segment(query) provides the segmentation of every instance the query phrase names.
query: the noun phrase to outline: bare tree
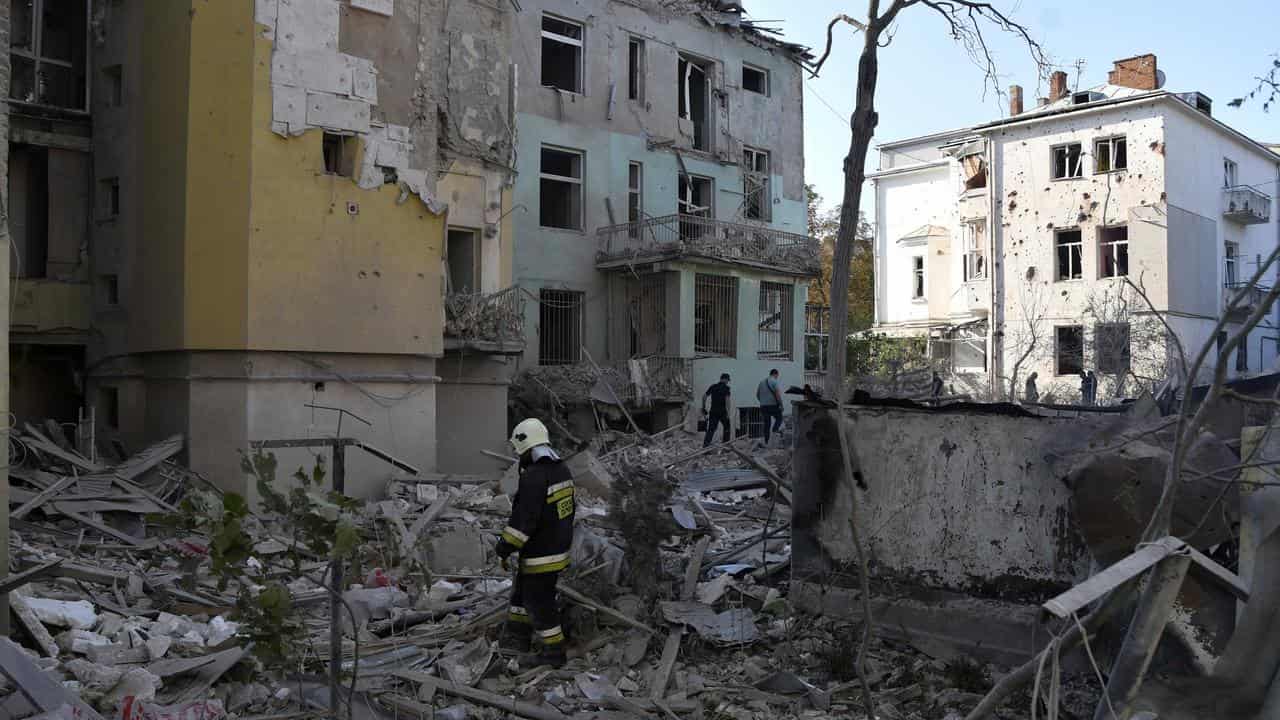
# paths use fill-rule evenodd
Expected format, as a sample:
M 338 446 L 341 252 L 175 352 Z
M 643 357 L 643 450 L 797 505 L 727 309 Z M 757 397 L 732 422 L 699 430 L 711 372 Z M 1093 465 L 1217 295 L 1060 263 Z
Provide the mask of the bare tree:
M 830 55 L 835 24 L 844 22 L 863 32 L 863 45 L 858 66 L 855 108 L 850 119 L 852 134 L 849 153 L 844 160 L 845 181 L 840 223 L 834 259 L 831 296 L 841 298 L 847 295 L 850 276 L 849 268 L 859 221 L 858 213 L 865 176 L 866 157 L 878 122 L 874 96 L 878 79 L 878 50 L 892 39 L 892 26 L 902 12 L 917 6 L 931 10 L 944 20 L 953 39 L 961 44 L 983 72 L 988 83 L 999 92 L 995 60 L 984 33 L 992 29 L 1013 34 L 1026 45 L 1033 60 L 1042 71 L 1049 66 L 1048 60 L 1039 42 L 1033 39 L 1028 29 L 989 3 L 970 0 L 893 0 L 884 4 L 879 0 L 868 0 L 866 20 L 861 21 L 844 14 L 836 16 L 828 25 L 826 49 L 813 68 L 813 76 L 817 75 Z M 844 353 L 834 351 L 825 390 L 830 397 L 841 396 L 846 364 Z M 848 307 L 841 302 L 832 307 L 831 338 L 843 346 L 848 333 Z
M 1135 395 L 1142 390 L 1153 391 L 1170 378 L 1181 377 L 1186 368 L 1177 336 L 1168 327 L 1162 313 L 1150 309 L 1146 303 L 1140 279 L 1136 282 L 1115 283 L 1089 295 L 1086 300 L 1085 315 L 1093 320 L 1091 333 L 1086 339 L 1086 346 L 1099 375 L 1105 380 L 1105 394 L 1113 399 Z
M 1033 281 L 1026 281 L 1020 288 L 1018 306 L 1020 317 L 1018 325 L 1005 324 L 1005 345 L 1016 357 L 1008 377 L 1008 400 L 1013 401 L 1019 397 L 1019 379 L 1021 371 L 1028 360 L 1032 359 L 1044 339 L 1047 328 L 1044 322 L 1047 302 L 1045 292 L 1045 283 Z
M 1260 98 L 1264 112 L 1269 112 L 1270 108 L 1280 97 L 1280 53 L 1272 57 L 1270 68 L 1263 74 L 1255 77 L 1256 85 L 1246 96 L 1231 100 L 1227 105 L 1237 108 L 1243 106 L 1246 102 Z

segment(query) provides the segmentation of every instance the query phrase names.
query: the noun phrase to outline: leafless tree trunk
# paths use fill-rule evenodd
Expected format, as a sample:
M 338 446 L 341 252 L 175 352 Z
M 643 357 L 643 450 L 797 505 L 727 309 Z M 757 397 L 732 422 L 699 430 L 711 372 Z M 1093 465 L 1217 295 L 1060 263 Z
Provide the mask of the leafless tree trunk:
M 878 74 L 878 49 L 892 40 L 891 26 L 902 10 L 918 5 L 931 9 L 946 21 L 952 38 L 961 43 L 984 72 L 989 83 L 999 92 L 995 62 L 983 33 L 988 26 L 1016 35 L 1025 43 L 1039 69 L 1043 71 L 1049 64 L 1040 44 L 1032 38 L 1028 30 L 989 3 L 970 0 L 892 0 L 882 12 L 880 0 L 868 0 L 867 18 L 864 23 L 843 14 L 835 17 L 828 25 L 826 50 L 814 66 L 813 75 L 817 75 L 831 52 L 833 28 L 842 21 L 863 32 L 863 46 L 858 65 L 855 107 L 850 119 L 851 131 L 850 151 L 844 160 L 845 181 L 840 223 L 834 256 L 830 294 L 832 298 L 847 298 L 850 278 L 850 265 L 857 228 L 867 154 L 878 122 L 874 101 Z M 846 303 L 840 302 L 831 306 L 831 338 L 833 350 L 825 387 L 827 396 L 841 400 L 847 364 L 848 310 Z

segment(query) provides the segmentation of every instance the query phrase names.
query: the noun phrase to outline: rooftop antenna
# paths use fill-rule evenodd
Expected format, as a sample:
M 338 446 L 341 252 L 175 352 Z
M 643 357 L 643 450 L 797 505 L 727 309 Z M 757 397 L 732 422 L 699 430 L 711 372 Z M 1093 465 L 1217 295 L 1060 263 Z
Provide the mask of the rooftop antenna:
M 1073 64 L 1076 70 L 1076 77 L 1074 86 L 1074 90 L 1079 90 L 1082 76 L 1087 62 L 1085 58 L 1077 58 Z

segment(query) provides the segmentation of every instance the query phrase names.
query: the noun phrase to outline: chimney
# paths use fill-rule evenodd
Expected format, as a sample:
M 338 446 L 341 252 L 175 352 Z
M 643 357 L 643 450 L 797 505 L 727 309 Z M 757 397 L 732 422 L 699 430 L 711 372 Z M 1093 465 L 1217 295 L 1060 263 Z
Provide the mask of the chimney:
M 1019 85 L 1011 85 L 1009 89 L 1010 111 L 1010 116 L 1016 116 L 1022 114 L 1024 110 L 1023 101 L 1023 88 Z
M 1049 99 L 1051 103 L 1067 96 L 1067 74 L 1063 71 L 1055 71 L 1050 76 L 1050 84 Z
M 1108 79 L 1109 84 L 1140 90 L 1156 90 L 1159 86 L 1157 63 L 1157 57 L 1153 54 L 1147 54 L 1119 60 L 1113 62 L 1113 70 L 1109 72 Z

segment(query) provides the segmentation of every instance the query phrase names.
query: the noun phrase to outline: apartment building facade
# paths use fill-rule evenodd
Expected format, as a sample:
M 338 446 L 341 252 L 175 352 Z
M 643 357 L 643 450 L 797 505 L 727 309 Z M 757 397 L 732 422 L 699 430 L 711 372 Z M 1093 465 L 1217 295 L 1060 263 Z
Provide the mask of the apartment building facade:
M 514 21 L 512 47 L 521 76 L 517 118 L 519 133 L 515 207 L 520 214 L 515 276 L 527 298 L 525 365 L 646 363 L 651 369 L 680 368 L 697 396 L 724 371 L 742 388 L 778 367 L 785 385 L 802 383 L 804 311 L 807 283 L 817 268 L 817 243 L 808 238 L 803 175 L 802 80 L 800 62 L 806 51 L 753 29 L 736 3 L 701 0 L 662 3 L 649 0 L 523 0 Z M 754 393 L 739 391 L 739 404 L 755 405 Z
M 1134 394 L 1185 371 L 1179 345 L 1192 355 L 1211 337 L 1219 318 L 1228 317 L 1227 332 L 1237 327 L 1280 275 L 1271 271 L 1259 281 L 1263 291 L 1241 292 L 1254 271 L 1280 241 L 1272 200 L 1280 173 L 1280 156 L 1213 117 L 1211 100 L 1199 93 L 1176 94 L 1166 90 L 1154 54 L 1116 61 L 1105 85 L 1071 90 L 1064 72 L 1051 76 L 1050 96 L 1024 109 L 1021 88 L 1012 87 L 1010 116 L 993 123 L 880 145 L 880 170 L 870 175 L 875 191 L 876 265 L 876 330 L 892 335 L 928 336 L 933 362 L 949 372 L 954 388 L 996 398 L 1024 395 L 1026 377 L 1035 372 L 1041 400 L 1078 401 L 1081 370 L 1097 375 L 1099 401 Z M 1280 332 L 1273 312 L 1228 360 L 1230 376 L 1272 370 L 1279 355 Z
M 253 491 L 239 470 L 239 452 L 258 440 L 351 435 L 423 470 L 468 471 L 482 448 L 499 447 L 505 438 L 506 388 L 522 348 L 512 272 L 510 7 L 468 2 L 443 6 L 423 0 L 319 0 L 18 3 L 26 45 L 15 45 L 9 57 L 27 73 L 8 93 L 17 119 L 10 131 L 9 182 L 21 200 L 8 225 L 15 236 L 16 318 L 10 332 L 13 383 L 29 400 L 13 403 L 18 420 L 72 422 L 91 407 L 98 449 L 131 451 L 176 432 L 190 437 L 187 462 L 229 490 Z M 381 492 L 392 468 L 373 457 L 350 453 L 347 492 L 360 497 Z M 281 468 L 313 462 L 309 451 L 281 450 Z M 336 407 L 368 421 L 340 420 Z

